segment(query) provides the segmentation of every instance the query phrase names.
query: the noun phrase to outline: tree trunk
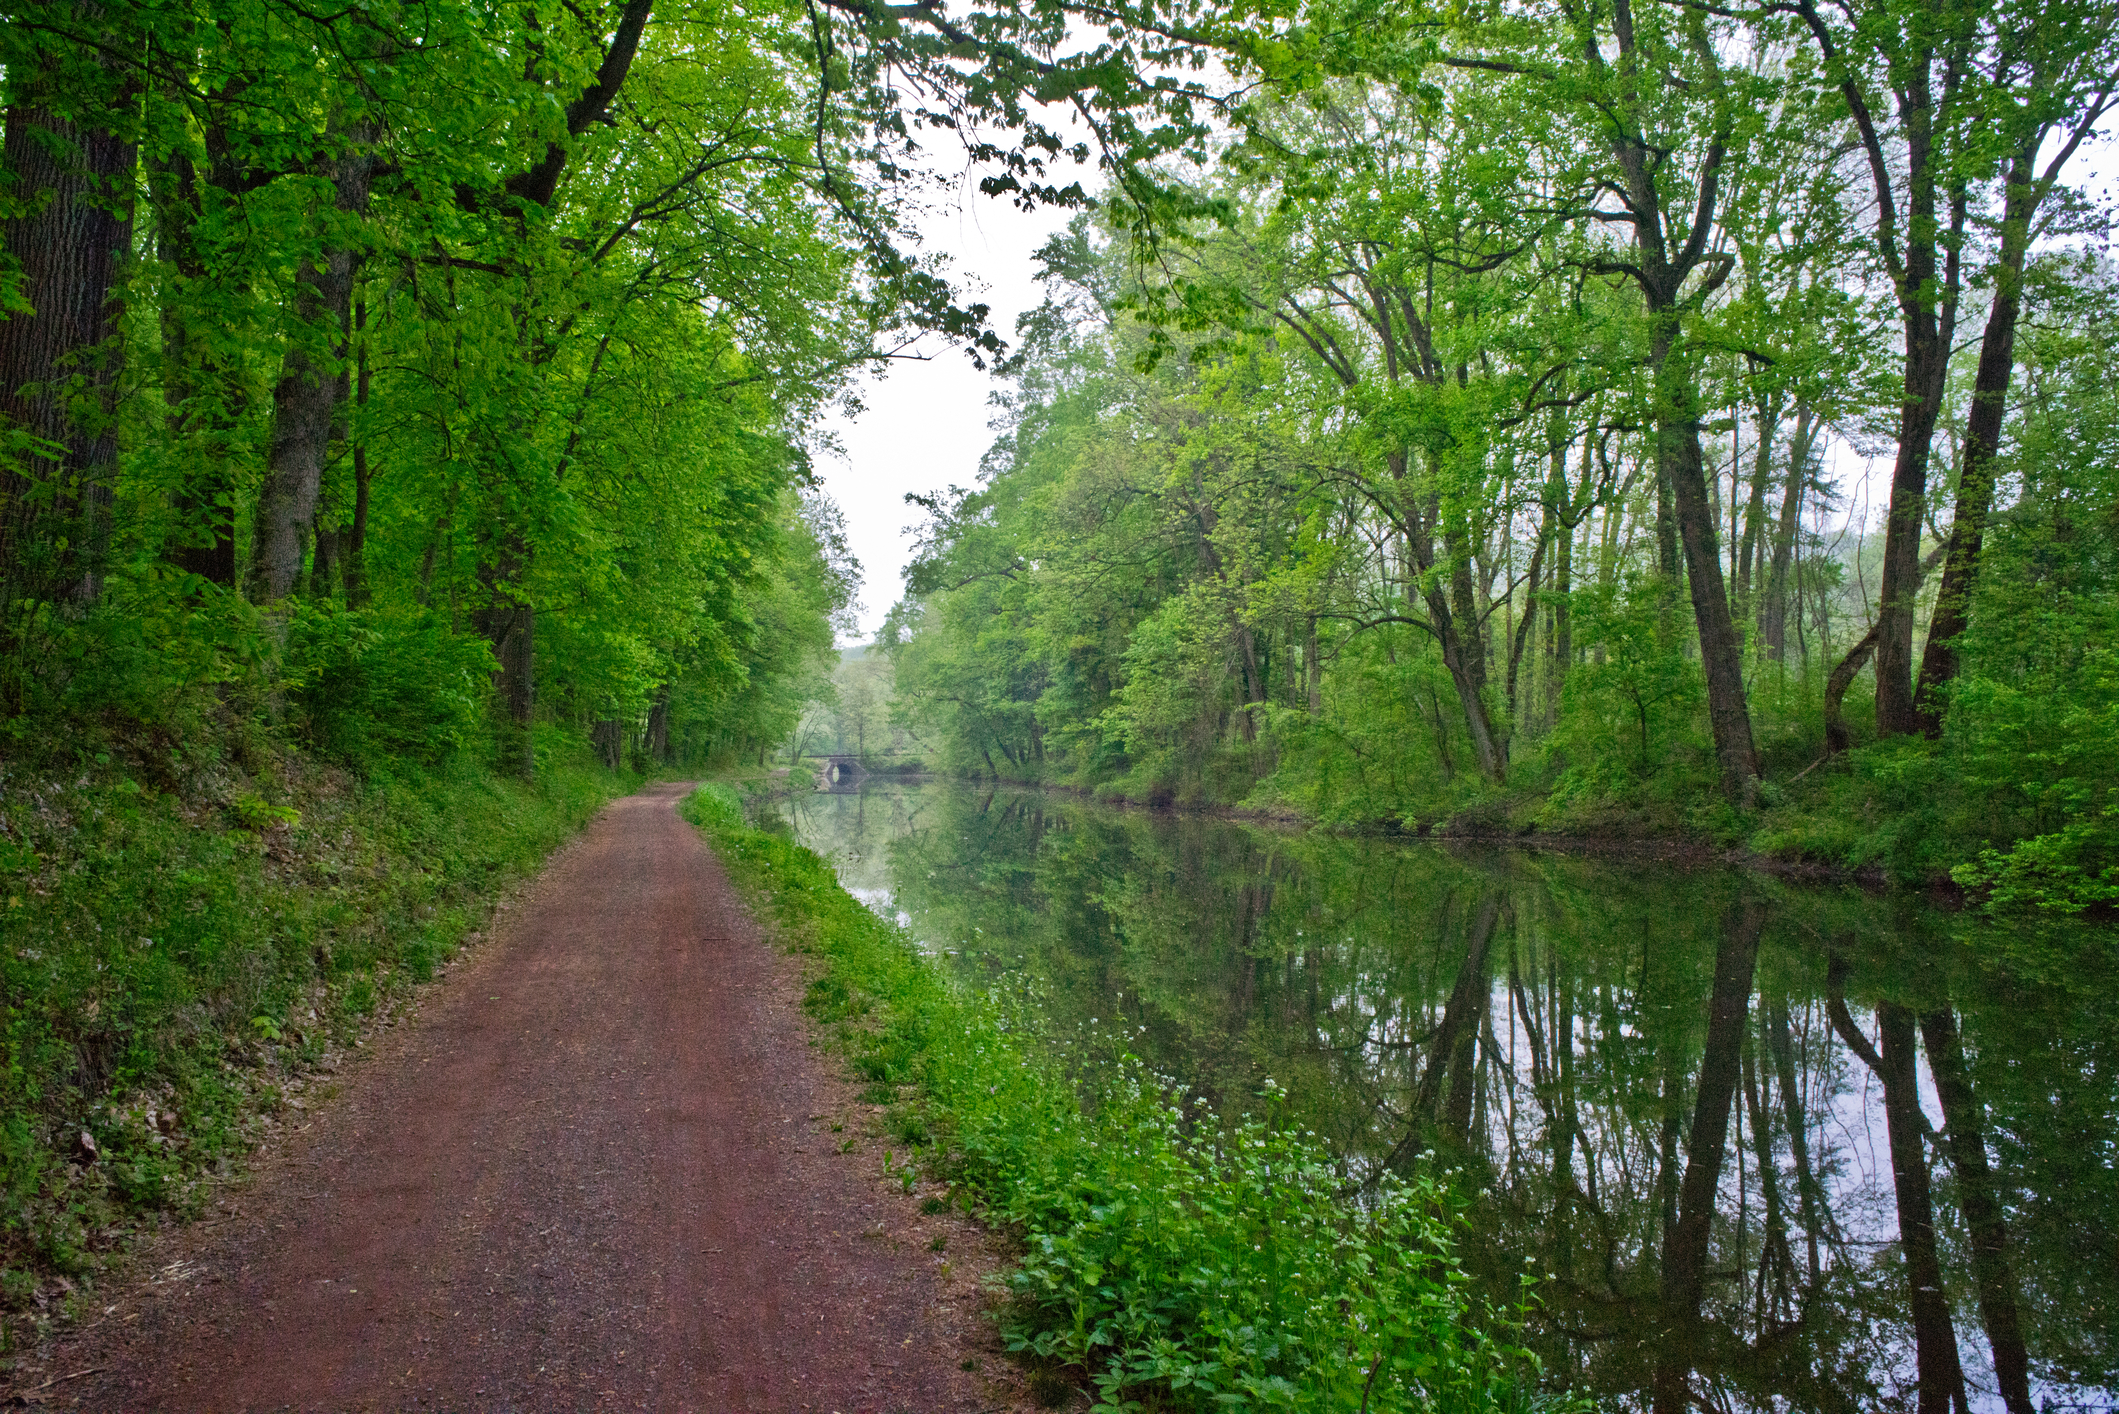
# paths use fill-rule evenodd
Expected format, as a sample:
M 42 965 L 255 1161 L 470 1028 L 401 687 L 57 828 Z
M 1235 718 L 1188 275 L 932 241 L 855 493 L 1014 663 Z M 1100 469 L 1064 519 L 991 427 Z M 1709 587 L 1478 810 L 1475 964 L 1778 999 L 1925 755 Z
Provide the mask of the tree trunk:
M 272 604 L 290 593 L 302 569 L 302 533 L 314 522 L 336 410 L 347 383 L 342 356 L 349 327 L 356 258 L 347 226 L 365 212 L 372 165 L 372 130 L 365 127 L 347 136 L 347 150 L 335 163 L 335 220 L 327 217 L 321 257 L 299 263 L 293 305 L 298 330 L 273 393 L 273 432 L 255 522 L 249 584 L 254 601 Z
M 1659 637 L 1666 648 L 1676 639 L 1675 607 L 1682 571 L 1674 494 L 1667 467 L 1659 454 L 1655 459 L 1656 495 L 1655 533 L 1657 548 L 1658 594 L 1657 598 Z
M 209 341 L 194 339 L 191 324 L 196 315 L 191 303 L 209 276 L 197 236 L 204 197 L 194 162 L 179 151 L 151 168 L 151 187 L 156 215 L 158 255 L 176 274 L 160 305 L 163 389 L 170 433 L 184 465 L 180 480 L 170 494 L 177 523 L 164 547 L 164 558 L 180 571 L 232 591 L 236 584 L 235 489 L 233 471 L 236 431 L 246 400 L 241 380 L 212 353 Z
M 1743 522 L 1741 549 L 1737 574 L 1737 601 L 1748 618 L 1754 602 L 1754 590 L 1763 579 L 1763 545 L 1766 493 L 1771 471 L 1771 455 L 1780 423 L 1780 400 L 1777 395 L 1758 409 L 1753 474 Z
M 1874 646 L 1877 691 L 1877 726 L 1879 737 L 1913 732 L 1919 728 L 1912 701 L 1912 640 L 1919 585 L 1919 544 L 1923 532 L 1929 447 L 1939 415 L 1944 350 L 1933 346 L 1932 336 L 1917 344 L 1910 328 L 1907 337 L 1907 404 L 1901 414 L 1900 445 L 1894 468 L 1878 602 Z M 1915 379 L 1932 385 L 1933 395 L 1915 400 Z
M 365 410 L 370 399 L 371 372 L 367 337 L 367 307 L 365 299 L 356 299 L 353 308 L 353 328 L 355 343 L 354 413 L 349 428 L 353 444 L 351 456 L 354 485 L 354 501 L 344 546 L 345 598 L 349 608 L 365 607 L 371 595 L 365 563 L 365 546 L 369 517 L 372 474 L 368 456 Z
M 1505 759 L 1488 713 L 1484 697 L 1485 652 L 1475 617 L 1462 622 L 1452 608 L 1450 591 L 1435 571 L 1436 496 L 1418 496 L 1407 483 L 1408 457 L 1403 452 L 1391 455 L 1391 470 L 1402 494 L 1402 524 L 1428 614 L 1428 621 L 1456 691 L 1481 774 L 1496 785 L 1505 778 Z M 1469 564 L 1462 564 L 1451 577 L 1464 600 L 1470 598 Z
M 1798 404 L 1788 454 L 1788 473 L 1771 548 L 1771 558 L 1759 607 L 1759 632 L 1769 660 L 1785 661 L 1786 637 L 1791 563 L 1795 555 L 1816 432 L 1814 413 L 1807 404 Z
M 1250 626 L 1239 619 L 1236 625 L 1236 635 L 1239 652 L 1242 702 L 1237 713 L 1240 734 L 1246 745 L 1256 743 L 1256 722 L 1250 709 L 1252 704 L 1264 700 L 1266 694 L 1258 663 L 1254 635 Z
M 1557 724 L 1560 700 L 1572 662 L 1571 608 L 1572 570 L 1571 563 L 1575 526 L 1570 522 L 1562 527 L 1557 544 L 1557 556 L 1554 572 L 1555 595 L 1552 608 L 1553 650 L 1549 666 L 1545 723 L 1548 730 Z
M 114 131 L 67 116 L 60 106 L 81 96 L 58 91 L 54 73 L 21 76 L 22 100 L 6 116 L 3 160 L 14 196 L 32 209 L 4 223 L 5 255 L 22 276 L 19 294 L 31 309 L 0 320 L 0 415 L 47 445 L 24 459 L 27 469 L 0 473 L 0 574 L 17 593 L 84 606 L 99 596 L 118 448 L 113 397 L 119 357 L 119 287 L 131 247 L 135 145 Z M 100 16 L 101 6 L 83 5 L 83 16 Z
M 1316 630 L 1316 614 L 1307 616 L 1303 649 L 1303 671 L 1308 714 L 1313 721 L 1321 719 L 1322 699 L 1321 665 Z
M 1958 671 L 1956 640 L 1967 626 L 1994 489 L 1994 468 L 2013 371 L 2013 352 L 2022 299 L 2022 277 L 2035 201 L 2036 146 L 2017 152 L 2011 162 L 1993 300 L 1983 335 L 1967 423 L 1963 462 L 1942 579 L 1922 660 L 1914 712 L 1918 728 L 1931 737 L 1940 736 L 1944 712 L 1941 692 Z
M 1766 915 L 1764 903 L 1746 898 L 1726 921 L 1717 956 L 1707 1029 L 1675 1223 L 1668 1229 L 1662 1249 L 1657 1360 L 1652 1379 L 1653 1414 L 1684 1414 L 1690 1408 L 1689 1376 L 1699 1349 L 1699 1312 L 1704 1290 L 1716 1196 L 1725 1155 L 1730 1118 L 1742 1073 L 1742 1052 L 1757 953 Z
M 1549 506 L 1541 520 L 1538 542 L 1534 548 L 1526 579 L 1526 600 L 1523 614 L 1510 643 L 1506 677 L 1506 696 L 1509 718 L 1512 723 L 1518 719 L 1518 688 L 1520 667 L 1534 618 L 1535 597 L 1543 570 L 1547 544 L 1552 530 L 1553 515 Z
M 1834 668 L 1828 679 L 1824 702 L 1824 716 L 1827 752 L 1836 753 L 1848 749 L 1851 739 L 1844 720 L 1842 707 L 1844 695 L 1881 641 L 1882 620 L 1880 616 L 1862 639 L 1857 642 Z M 1917 564 L 1913 584 L 1916 594 L 1923 577 L 1940 559 L 1947 549 L 1946 544 L 1935 547 Z
M 645 735 L 645 750 L 652 761 L 666 765 L 672 761 L 669 726 L 671 687 L 665 683 L 658 687 L 650 706 Z
M 1656 340 L 1657 422 L 1655 442 L 1658 473 L 1672 488 L 1706 680 L 1710 723 L 1724 791 L 1731 801 L 1749 807 L 1755 795 L 1759 769 L 1746 702 L 1739 640 L 1730 611 L 1716 541 L 1715 519 L 1705 485 L 1694 382 L 1671 347 L 1676 336 L 1675 312 L 1666 312 Z
M 619 769 L 622 763 L 624 733 L 622 723 L 615 719 L 600 719 L 593 723 L 591 729 L 591 743 L 599 759 L 607 769 L 614 771 Z
M 1907 229 L 1903 270 L 1896 282 L 1904 333 L 1905 359 L 1899 437 L 1888 510 L 1874 649 L 1879 737 L 1911 733 L 1920 729 L 1913 698 L 1913 629 L 1920 582 L 1920 543 L 1925 523 L 1927 473 L 1933 436 L 1941 412 L 1953 339 L 1959 284 L 1959 241 L 1964 221 L 1965 199 L 1960 190 L 1950 192 L 1951 226 L 1943 245 L 1947 255 L 1938 263 L 1937 189 L 1924 61 L 1919 89 L 1913 93 L 1912 121 L 1907 124 Z
M 314 538 L 314 553 L 309 592 L 312 597 L 319 600 L 329 600 L 338 592 L 341 572 L 341 531 L 319 524 L 316 528 Z
M 1827 751 L 1835 753 L 1847 750 L 1851 743 L 1851 737 L 1844 721 L 1842 704 L 1846 692 L 1874 652 L 1878 635 L 1877 626 L 1873 624 L 1868 631 L 1833 668 L 1829 676 L 1824 697 L 1824 720 Z
M 534 606 L 515 597 L 526 555 L 487 571 L 489 603 L 478 615 L 478 627 L 492 646 L 497 665 L 495 685 L 503 715 L 499 757 L 502 769 L 514 771 L 527 780 L 535 777 L 535 759 L 533 735 L 535 700 L 534 659 Z
M 1971 1258 L 1982 1316 L 1991 1347 L 1998 1390 L 2009 1414 L 2034 1414 L 2028 1379 L 2028 1354 L 2021 1326 L 2019 1289 L 2009 1258 L 2004 1210 L 1988 1163 L 1980 1108 L 1971 1081 L 1954 1018 L 1947 1006 L 1922 1014 L 1919 1026 L 1945 1119 L 1944 1135 L 1958 1183 L 1959 1205 L 1971 1238 Z

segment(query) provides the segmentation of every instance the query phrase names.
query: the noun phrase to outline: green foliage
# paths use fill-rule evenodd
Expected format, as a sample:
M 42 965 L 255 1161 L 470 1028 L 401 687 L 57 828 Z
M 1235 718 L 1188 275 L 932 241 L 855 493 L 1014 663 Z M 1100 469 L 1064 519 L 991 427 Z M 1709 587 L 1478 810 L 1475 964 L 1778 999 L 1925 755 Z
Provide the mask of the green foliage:
M 913 1086 L 917 1106 L 897 1112 L 897 1138 L 925 1154 L 936 1176 L 1024 1235 L 1024 1259 L 1011 1275 L 1004 1337 L 1051 1379 L 1087 1380 L 1100 1408 L 1356 1410 L 1532 1408 L 1535 1367 L 1514 1342 L 1515 1314 L 1481 1307 L 1456 1261 L 1452 1209 L 1432 1181 L 1378 1180 L 1362 1202 L 1349 1202 L 1349 1177 L 1314 1136 L 1274 1118 L 1220 1126 L 1203 1107 L 1188 1108 L 1110 1032 L 1068 1052 L 1040 1033 L 1035 1009 L 1003 994 L 977 995 L 950 986 L 897 929 L 858 904 L 816 855 L 782 837 L 741 827 L 730 817 L 726 789 L 697 794 L 684 806 L 784 939 L 820 965 L 805 1005 L 818 1021 L 835 1026 L 854 1070 L 881 1087 Z
M 325 758 L 355 767 L 390 757 L 433 764 L 471 746 L 483 733 L 493 660 L 484 641 L 453 633 L 442 615 L 415 607 L 361 610 L 325 603 L 300 605 L 289 625 L 285 662 L 294 727 L 304 741 Z
M 1698 772 L 1674 782 L 1673 758 L 1706 758 L 1697 709 L 1704 696 L 1698 662 L 1680 652 L 1667 617 L 1668 586 L 1652 577 L 1633 573 L 1620 582 L 1598 585 L 1573 597 L 1575 624 L 1599 652 L 1568 674 L 1559 722 L 1550 747 L 1565 763 L 1552 799 L 1557 809 L 1640 796 L 1643 787 L 1697 791 L 1702 783 Z
M 734 789 L 722 782 L 707 782 L 699 787 L 686 802 L 687 817 L 703 828 L 716 832 L 744 829 L 746 821 L 742 800 Z

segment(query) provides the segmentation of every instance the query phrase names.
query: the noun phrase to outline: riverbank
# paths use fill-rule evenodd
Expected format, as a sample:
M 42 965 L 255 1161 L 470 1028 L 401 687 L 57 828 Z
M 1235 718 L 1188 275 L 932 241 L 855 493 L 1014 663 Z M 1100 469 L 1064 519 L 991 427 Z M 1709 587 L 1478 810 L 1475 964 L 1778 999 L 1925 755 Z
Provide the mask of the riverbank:
M 1044 1035 L 1034 996 L 967 992 L 945 980 L 900 927 L 879 918 L 844 889 L 825 860 L 783 835 L 749 827 L 733 788 L 709 785 L 685 805 L 761 918 L 816 969 L 805 1000 L 904 1148 L 888 1157 L 909 1186 L 925 1173 L 939 1204 L 956 1204 L 1020 1239 L 1021 1265 L 1007 1278 L 1002 1338 L 1031 1365 L 1034 1385 L 1055 1401 L 1084 1386 L 1111 1404 L 1146 1398 L 1178 1410 L 1224 1408 L 1231 1398 L 1295 1409 L 1419 1409 L 1453 1398 L 1464 1409 L 1521 1409 L 1535 1404 L 1533 1367 L 1513 1342 L 1510 1315 L 1475 1306 L 1453 1250 L 1451 1200 L 1429 1180 L 1376 1179 L 1363 1203 L 1348 1202 L 1347 1176 L 1314 1136 L 1273 1118 L 1223 1123 L 1212 1107 L 1145 1068 L 1115 1028 L 1065 1041 Z
M 1096 781 L 1017 774 L 917 777 L 1057 791 L 1103 804 L 1292 828 L 1322 828 L 1349 835 L 1482 843 L 1611 859 L 1695 867 L 1731 866 L 1797 882 L 1919 891 L 1952 904 L 1981 901 L 2005 908 L 2071 912 L 2108 905 L 2115 887 L 2110 877 L 2076 862 L 2081 830 L 2054 836 L 2010 834 L 1978 816 L 1929 743 L 1901 741 L 1859 748 L 1817 761 L 1788 783 L 1765 783 L 1758 808 L 1742 812 L 1713 796 L 1681 808 L 1671 800 L 1645 797 L 1627 804 L 1545 788 L 1471 789 L 1448 811 L 1406 814 L 1350 812 L 1341 801 L 1318 799 L 1305 806 L 1260 784 L 1236 800 L 1217 799 L 1208 787 L 1139 789 L 1125 777 Z
M 534 785 L 502 777 L 464 760 L 394 772 L 385 760 L 360 777 L 296 751 L 252 749 L 181 773 L 106 752 L 62 780 L 17 769 L 0 775 L 0 961 L 9 1003 L 0 1094 L 0 1189 L 7 1205 L 0 1243 L 0 1293 L 7 1350 L 92 1301 L 100 1276 L 145 1233 L 203 1212 L 251 1150 L 308 1107 L 304 1096 L 484 928 L 496 905 L 628 782 L 583 760 L 554 759 Z

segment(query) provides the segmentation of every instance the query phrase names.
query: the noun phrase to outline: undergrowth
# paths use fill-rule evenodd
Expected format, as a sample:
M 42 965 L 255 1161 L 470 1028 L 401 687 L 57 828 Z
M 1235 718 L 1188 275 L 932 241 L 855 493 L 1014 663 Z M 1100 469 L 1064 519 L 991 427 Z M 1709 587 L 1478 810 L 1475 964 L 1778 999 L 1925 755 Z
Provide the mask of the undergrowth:
M 684 805 L 781 939 L 819 964 L 805 1004 L 833 1032 L 874 1099 L 895 1103 L 894 1133 L 960 1201 L 1021 1236 L 1022 1262 L 1007 1278 L 1002 1335 L 1046 1381 L 1059 1374 L 1089 1386 L 1098 1410 L 1517 1411 L 1543 1406 L 1532 1356 L 1517 1342 L 1521 1313 L 1483 1307 L 1454 1253 L 1455 1210 L 1444 1190 L 1426 1180 L 1353 1180 L 1314 1136 L 1270 1116 L 1227 1126 L 1115 1043 L 1095 1054 L 1067 1055 L 1040 1040 L 1034 1006 L 999 994 L 965 995 L 923 961 L 908 935 L 847 895 L 824 860 L 782 835 L 749 827 L 733 790 L 710 783 Z
M 6 1004 L 0 1047 L 1 1295 L 16 1322 L 56 1316 L 145 1222 L 194 1209 L 255 1139 L 282 1090 L 410 983 L 426 979 L 485 918 L 503 889 L 533 870 L 625 782 L 588 764 L 554 757 L 535 785 L 499 778 L 462 754 L 392 775 L 385 760 L 360 777 L 299 754 L 280 754 L 254 767 L 175 778 L 102 753 L 66 775 L 0 764 L 0 981 Z

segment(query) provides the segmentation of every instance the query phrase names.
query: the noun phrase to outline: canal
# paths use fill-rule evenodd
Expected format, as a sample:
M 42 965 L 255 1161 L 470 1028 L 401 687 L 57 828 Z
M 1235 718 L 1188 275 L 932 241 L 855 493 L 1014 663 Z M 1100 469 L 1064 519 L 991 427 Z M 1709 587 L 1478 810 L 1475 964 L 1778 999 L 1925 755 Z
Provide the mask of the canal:
M 1689 867 L 1498 847 L 1355 838 L 1097 805 L 1072 795 L 959 784 L 875 782 L 788 801 L 789 825 L 867 905 L 903 923 L 937 964 L 966 984 L 1034 995 L 1053 1035 L 1120 1035 L 1156 1069 L 1234 1118 L 1260 1103 L 1268 1078 L 1356 1176 L 1384 1167 L 1446 1170 L 1467 1200 L 1463 1246 L 1470 1268 L 1501 1293 L 1527 1263 L 1541 1278 L 1532 1336 L 1551 1378 L 1617 1407 L 1645 1407 L 1658 1371 L 1683 1370 L 1695 1407 L 1708 1410 L 1913 1410 L 1916 1378 L 1932 1391 L 1958 1383 L 1971 1410 L 2108 1410 L 2119 1399 L 2119 954 L 2110 928 L 2072 921 L 2006 925 L 1917 898 L 1785 882 L 1735 868 Z M 1671 1319 L 1690 1283 L 1704 1318 Z

